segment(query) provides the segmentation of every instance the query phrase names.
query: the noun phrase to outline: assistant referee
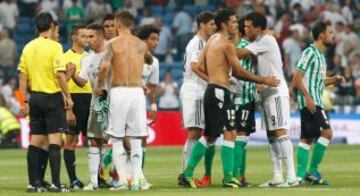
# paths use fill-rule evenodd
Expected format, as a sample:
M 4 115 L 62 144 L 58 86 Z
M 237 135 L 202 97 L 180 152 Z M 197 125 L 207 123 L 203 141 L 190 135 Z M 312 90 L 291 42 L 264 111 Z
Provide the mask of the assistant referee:
M 60 180 L 60 173 L 61 157 L 60 153 L 61 145 L 61 131 L 67 130 L 65 108 L 73 108 L 73 103 L 66 82 L 66 67 L 60 63 L 60 58 L 63 53 L 62 46 L 57 42 L 51 39 L 55 31 L 54 22 L 52 16 L 48 13 L 41 13 L 36 18 L 36 26 L 39 36 L 28 43 L 23 50 L 18 69 L 20 73 L 20 91 L 26 98 L 28 85 L 32 87 L 28 106 L 25 100 L 23 111 L 26 115 L 30 111 L 30 132 L 31 136 L 30 145 L 28 148 L 27 157 L 29 184 L 26 191 L 33 192 L 42 192 L 48 190 L 52 192 L 69 192 L 69 189 L 61 185 Z M 52 180 L 52 185 L 47 189 L 41 183 L 39 172 L 40 153 L 42 149 L 48 149 Z M 62 92 L 65 96 L 65 104 L 62 96 Z

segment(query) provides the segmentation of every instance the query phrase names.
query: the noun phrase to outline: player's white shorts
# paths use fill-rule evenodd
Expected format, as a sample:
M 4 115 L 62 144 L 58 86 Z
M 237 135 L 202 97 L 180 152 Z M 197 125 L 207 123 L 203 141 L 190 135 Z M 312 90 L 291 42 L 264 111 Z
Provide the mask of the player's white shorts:
M 125 136 L 134 137 L 140 137 L 147 136 L 146 112 L 146 108 L 144 92 L 141 87 L 115 87 L 110 90 L 109 116 L 109 126 L 107 132 L 107 134 L 113 137 L 120 138 Z
M 268 131 L 272 131 L 280 129 L 289 129 L 290 117 L 290 98 L 287 96 L 272 96 L 262 100 L 262 127 L 266 129 Z
M 192 127 L 203 129 L 205 128 L 205 124 L 203 104 L 203 100 L 201 99 L 197 100 L 193 99 L 188 99 L 184 98 L 181 100 L 182 104 L 182 117 L 183 127 L 186 128 L 194 128 Z

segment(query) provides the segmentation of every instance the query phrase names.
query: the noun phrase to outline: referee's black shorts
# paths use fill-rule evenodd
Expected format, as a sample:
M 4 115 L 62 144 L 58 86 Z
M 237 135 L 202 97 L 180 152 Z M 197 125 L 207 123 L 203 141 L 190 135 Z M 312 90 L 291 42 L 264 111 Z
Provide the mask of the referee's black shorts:
M 75 135 L 79 135 L 81 132 L 83 136 L 87 136 L 87 129 L 89 114 L 91 101 L 92 95 L 91 93 L 72 93 L 71 96 L 74 103 L 73 110 L 74 113 L 76 118 L 76 126 L 69 126 L 70 130 L 67 134 Z
M 58 133 L 67 130 L 68 128 L 66 120 L 66 115 L 64 105 L 64 101 L 61 93 L 60 92 L 52 94 L 39 92 L 32 92 L 29 103 L 30 111 L 30 135 L 45 135 L 49 134 Z

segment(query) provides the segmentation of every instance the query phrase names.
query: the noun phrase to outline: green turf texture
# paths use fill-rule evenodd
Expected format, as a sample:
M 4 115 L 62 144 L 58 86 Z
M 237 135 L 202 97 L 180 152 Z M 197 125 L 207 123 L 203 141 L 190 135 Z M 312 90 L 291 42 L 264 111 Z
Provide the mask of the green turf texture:
M 258 188 L 226 189 L 221 187 L 222 171 L 219 153 L 221 149 L 217 148 L 216 151 L 213 172 L 213 187 L 193 190 L 187 189 L 177 186 L 177 177 L 181 167 L 182 147 L 156 147 L 148 148 L 146 158 L 146 163 L 144 172 L 149 181 L 154 186 L 150 190 L 134 192 L 128 191 L 110 191 L 106 189 L 102 189 L 98 191 L 90 192 L 79 191 L 71 193 L 61 193 L 71 195 L 176 195 L 214 195 L 218 196 L 223 195 L 244 195 L 248 196 L 255 195 L 272 195 L 277 196 L 286 195 L 295 196 L 299 195 L 303 196 L 312 195 L 360 195 L 360 146 L 334 145 L 330 145 L 320 168 L 324 178 L 332 184 L 328 187 L 316 186 L 306 186 L 295 188 L 278 189 L 272 188 Z M 27 177 L 26 162 L 26 150 L 17 149 L 15 150 L 0 150 L 0 195 L 55 195 L 48 193 L 26 193 L 25 190 L 28 181 Z M 248 147 L 248 161 L 247 178 L 250 183 L 259 184 L 271 179 L 272 165 L 269 159 L 268 151 L 266 147 Z M 88 183 L 87 160 L 87 149 L 77 149 L 77 173 L 79 178 L 86 184 Z M 61 175 L 63 183 L 69 184 L 63 160 L 62 162 Z M 203 163 L 200 163 L 200 167 L 196 171 L 195 176 L 201 177 L 203 171 Z M 50 172 L 48 168 L 46 175 L 46 179 L 50 182 Z M 296 159 L 296 147 L 294 156 Z

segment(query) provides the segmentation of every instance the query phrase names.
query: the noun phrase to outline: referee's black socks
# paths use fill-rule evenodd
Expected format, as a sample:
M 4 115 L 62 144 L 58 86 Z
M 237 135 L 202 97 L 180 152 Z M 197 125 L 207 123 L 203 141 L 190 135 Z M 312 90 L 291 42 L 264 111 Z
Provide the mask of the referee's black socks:
M 73 150 L 64 149 L 64 159 L 68 174 L 70 182 L 70 184 L 77 180 L 76 171 L 75 161 L 76 161 L 75 155 L 75 151 Z
M 60 187 L 60 175 L 61 157 L 60 152 L 61 146 L 60 146 L 56 144 L 50 144 L 49 147 L 49 162 L 51 170 L 52 180 L 52 182 L 55 186 Z
M 47 166 L 49 155 L 48 151 L 43 149 L 40 149 L 39 164 L 40 168 L 39 166 L 39 176 L 41 181 L 44 181 L 44 178 Z
M 35 146 L 31 145 L 28 147 L 27 156 L 27 162 L 28 176 L 30 185 L 34 186 L 35 187 L 39 185 L 40 185 L 39 164 L 40 165 L 39 159 L 40 157 L 40 150 L 42 149 Z

